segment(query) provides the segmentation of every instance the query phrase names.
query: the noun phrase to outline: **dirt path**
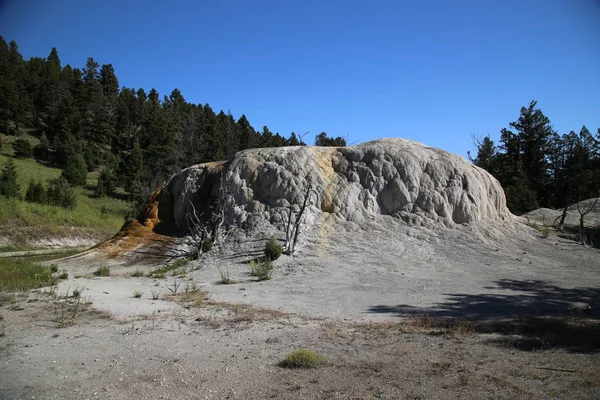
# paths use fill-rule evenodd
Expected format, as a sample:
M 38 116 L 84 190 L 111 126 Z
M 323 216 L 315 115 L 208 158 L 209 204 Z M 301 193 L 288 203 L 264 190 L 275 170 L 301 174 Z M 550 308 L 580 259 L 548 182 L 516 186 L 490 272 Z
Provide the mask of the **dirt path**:
M 51 249 L 43 250 L 16 251 L 6 252 L 0 252 L 0 258 L 25 257 L 29 256 L 46 255 L 59 255 L 62 253 L 67 253 L 77 251 L 83 251 L 87 249 L 87 247 L 72 247 L 70 248 Z

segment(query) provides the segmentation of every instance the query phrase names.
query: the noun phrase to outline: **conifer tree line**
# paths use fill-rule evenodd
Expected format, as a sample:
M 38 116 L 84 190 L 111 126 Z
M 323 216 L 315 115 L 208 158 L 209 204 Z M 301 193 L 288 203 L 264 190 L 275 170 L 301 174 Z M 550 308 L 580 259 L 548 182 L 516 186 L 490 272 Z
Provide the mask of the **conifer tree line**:
M 600 128 L 593 135 L 585 125 L 578 132 L 572 131 L 561 135 L 553 129 L 549 119 L 537 106 L 537 102 L 533 101 L 527 106 L 521 108 L 519 118 L 501 131 L 498 146 L 488 135 L 482 138 L 474 138 L 478 156 L 471 160 L 474 164 L 485 169 L 498 179 L 505 192 L 509 209 L 514 213 L 521 214 L 542 207 L 561 209 L 578 201 L 598 196 L 600 192 Z
M 85 172 L 100 169 L 97 195 L 111 195 L 118 185 L 124 188 L 133 200 L 160 184 L 175 172 L 194 164 L 233 158 L 237 151 L 249 148 L 303 145 L 301 138 L 293 133 L 287 138 L 272 132 L 266 126 L 260 131 L 255 130 L 244 114 L 236 120 L 230 113 L 216 112 L 207 104 L 193 104 L 187 101 L 178 89 L 163 97 L 154 89 L 149 90 L 121 87 L 112 64 L 99 65 L 93 58 L 88 58 L 83 69 L 62 65 L 56 48 L 52 49 L 47 58 L 34 57 L 27 61 L 23 59 L 15 42 L 8 43 L 0 36 L 0 134 L 16 135 L 26 130 L 39 138 L 40 144 L 33 148 L 26 139 L 12 141 L 15 157 L 33 157 L 63 169 L 63 176 L 72 186 L 85 184 Z

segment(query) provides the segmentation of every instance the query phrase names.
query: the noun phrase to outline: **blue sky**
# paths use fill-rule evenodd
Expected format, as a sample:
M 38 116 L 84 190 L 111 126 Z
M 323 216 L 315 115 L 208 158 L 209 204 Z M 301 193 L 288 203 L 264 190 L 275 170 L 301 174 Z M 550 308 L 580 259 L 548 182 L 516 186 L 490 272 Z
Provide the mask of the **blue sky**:
M 166 96 L 177 87 L 189 102 L 210 104 L 215 111 L 230 110 L 237 119 L 244 112 L 256 130 L 267 124 L 270 130 L 283 134 L 311 132 L 304 140 L 312 143 L 314 136 L 324 130 L 331 136 L 348 136 L 351 141 L 363 142 L 383 137 L 401 137 L 415 140 L 465 156 L 472 147 L 470 134 L 490 134 L 497 139 L 500 130 L 518 117 L 520 108 L 534 99 L 559 132 L 578 131 L 584 123 L 594 133 L 600 126 L 600 0 L 580 0 L 362 1 L 137 1 L 0 0 L 0 36 L 17 42 L 24 57 L 45 56 L 56 46 L 62 63 L 82 68 L 88 56 L 101 64 L 112 63 L 122 86 L 153 88 Z

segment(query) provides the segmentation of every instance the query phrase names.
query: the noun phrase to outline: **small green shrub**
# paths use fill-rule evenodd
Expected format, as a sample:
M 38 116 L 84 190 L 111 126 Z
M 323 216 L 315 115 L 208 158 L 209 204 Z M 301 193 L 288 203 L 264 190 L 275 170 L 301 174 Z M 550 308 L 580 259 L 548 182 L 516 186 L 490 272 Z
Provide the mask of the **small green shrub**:
M 144 275 L 142 271 L 138 269 L 129 276 L 133 277 L 143 277 L 143 275 Z
M 133 292 L 133 297 L 136 298 L 141 298 L 143 294 L 143 292 L 139 291 L 137 291 L 137 290 Z
M 267 243 L 266 244 L 264 252 L 265 253 L 265 257 L 269 260 L 275 260 L 280 257 L 283 251 L 283 250 L 282 246 L 278 243 L 275 237 L 271 237 Z
M 43 184 L 37 181 L 32 180 L 34 179 L 30 180 L 28 188 L 26 192 L 25 199 L 28 202 L 36 203 L 41 204 L 45 204 L 47 201 L 46 190 Z
M 110 268 L 107 266 L 100 266 L 94 273 L 94 275 L 99 276 L 110 276 Z
M 201 249 L 203 253 L 205 253 L 211 250 L 213 245 L 213 241 L 210 239 L 205 239 L 202 243 Z
M 249 265 L 251 269 L 251 275 L 257 277 L 259 282 L 260 281 L 270 280 L 272 276 L 273 266 L 271 261 L 268 259 L 264 261 L 256 261 L 252 260 Z
M 327 359 L 323 356 L 313 351 L 307 349 L 301 348 L 302 349 L 295 350 L 286 357 L 279 365 L 286 368 L 314 368 L 321 365 L 327 364 Z

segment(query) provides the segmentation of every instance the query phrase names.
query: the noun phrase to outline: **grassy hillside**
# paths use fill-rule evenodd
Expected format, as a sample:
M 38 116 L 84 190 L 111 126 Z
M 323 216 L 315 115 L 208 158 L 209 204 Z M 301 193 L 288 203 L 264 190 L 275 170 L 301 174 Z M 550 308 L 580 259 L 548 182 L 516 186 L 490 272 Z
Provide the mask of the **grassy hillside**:
M 97 173 L 89 173 L 86 187 L 75 188 L 77 195 L 77 205 L 75 209 L 71 210 L 53 206 L 37 204 L 13 199 L 0 199 L 0 251 L 37 248 L 41 239 L 74 238 L 87 238 L 92 237 L 98 240 L 109 237 L 118 231 L 123 222 L 123 217 L 127 211 L 129 206 L 127 202 L 111 198 L 95 198 L 93 194 L 97 179 Z M 14 159 L 17 168 L 23 197 L 31 179 L 45 181 L 59 177 L 62 170 L 41 164 L 32 159 Z M 12 149 L 5 144 L 0 155 L 0 166 L 4 164 L 12 153 Z

